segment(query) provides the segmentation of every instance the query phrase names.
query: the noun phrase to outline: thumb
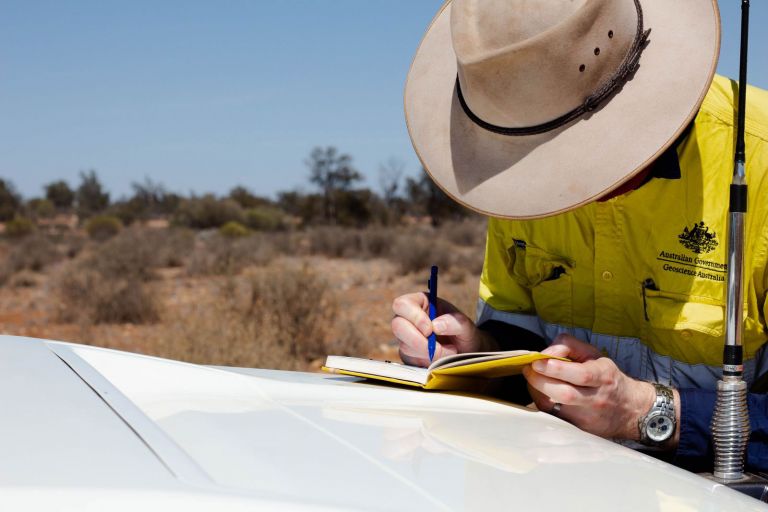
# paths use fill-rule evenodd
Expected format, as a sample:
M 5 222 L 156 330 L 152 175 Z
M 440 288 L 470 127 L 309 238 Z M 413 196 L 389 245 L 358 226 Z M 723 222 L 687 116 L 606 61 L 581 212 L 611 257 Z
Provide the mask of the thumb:
M 543 353 L 560 357 L 566 357 L 577 362 L 583 362 L 600 358 L 602 355 L 595 347 L 568 334 L 560 334 L 554 339 L 552 343 Z

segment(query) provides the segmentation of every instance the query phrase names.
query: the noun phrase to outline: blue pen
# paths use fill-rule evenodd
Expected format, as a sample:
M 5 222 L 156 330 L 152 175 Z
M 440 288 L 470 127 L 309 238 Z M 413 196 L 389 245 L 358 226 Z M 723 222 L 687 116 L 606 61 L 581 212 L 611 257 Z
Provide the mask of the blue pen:
M 428 284 L 429 317 L 431 322 L 437 317 L 437 295 L 438 273 L 438 266 L 432 266 Z M 433 360 L 436 348 L 436 336 L 433 331 L 428 338 L 428 351 L 430 364 Z

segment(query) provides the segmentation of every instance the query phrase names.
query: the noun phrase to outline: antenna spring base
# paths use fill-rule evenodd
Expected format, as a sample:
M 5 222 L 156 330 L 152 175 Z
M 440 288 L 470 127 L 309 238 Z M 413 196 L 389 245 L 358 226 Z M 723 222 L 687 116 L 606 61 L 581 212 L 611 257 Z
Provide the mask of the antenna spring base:
M 747 384 L 742 380 L 718 380 L 716 405 L 711 425 L 715 454 L 714 477 L 723 480 L 737 480 L 742 478 L 744 474 L 744 468 L 745 452 L 750 433 L 750 427 L 746 397 L 747 397 Z

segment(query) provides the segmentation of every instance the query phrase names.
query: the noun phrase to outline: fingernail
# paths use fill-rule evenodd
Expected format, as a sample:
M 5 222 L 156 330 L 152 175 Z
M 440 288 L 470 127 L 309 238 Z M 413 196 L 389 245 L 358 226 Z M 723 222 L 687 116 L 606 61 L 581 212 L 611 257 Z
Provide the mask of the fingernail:
M 432 321 L 434 332 L 437 334 L 439 334 L 445 330 L 447 326 L 445 321 L 440 319 L 439 319 Z
M 546 361 L 542 360 L 537 360 L 532 363 L 532 368 L 536 371 L 541 373 L 541 372 L 545 371 L 546 367 Z

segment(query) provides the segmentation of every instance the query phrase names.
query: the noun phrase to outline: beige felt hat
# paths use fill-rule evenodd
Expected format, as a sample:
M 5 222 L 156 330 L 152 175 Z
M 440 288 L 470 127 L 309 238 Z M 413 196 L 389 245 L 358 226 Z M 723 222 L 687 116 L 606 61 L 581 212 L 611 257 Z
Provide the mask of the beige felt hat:
M 482 213 L 505 218 L 537 218 L 570 210 L 612 191 L 641 171 L 673 142 L 696 114 L 712 80 L 719 53 L 720 25 L 716 0 L 448 0 L 434 19 L 422 41 L 409 72 L 405 92 L 405 108 L 409 134 L 421 162 L 436 183 L 455 200 Z

